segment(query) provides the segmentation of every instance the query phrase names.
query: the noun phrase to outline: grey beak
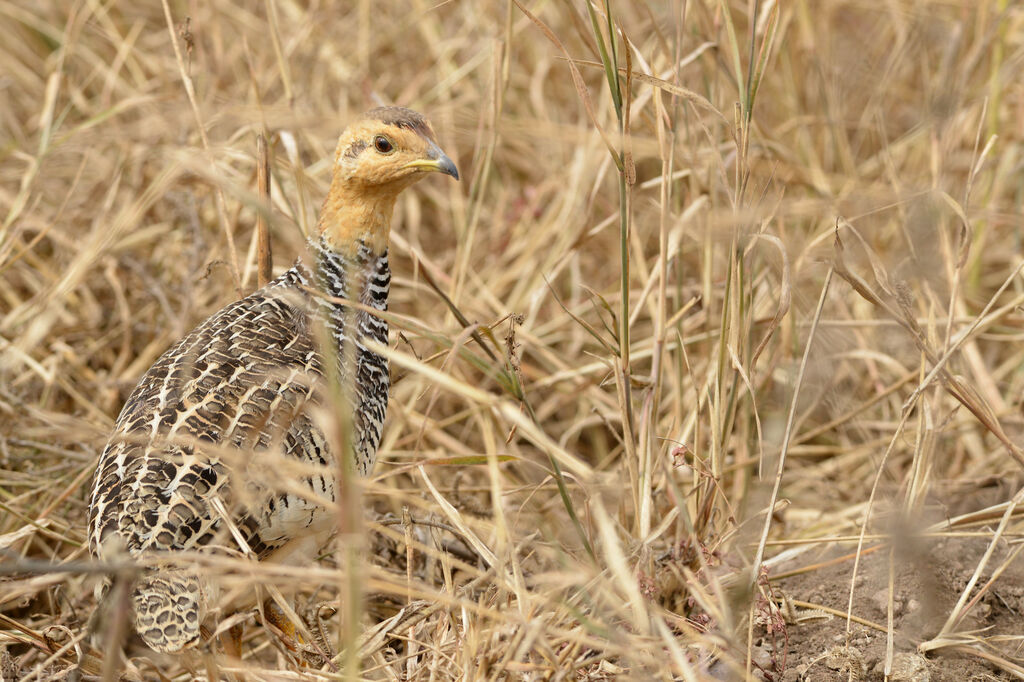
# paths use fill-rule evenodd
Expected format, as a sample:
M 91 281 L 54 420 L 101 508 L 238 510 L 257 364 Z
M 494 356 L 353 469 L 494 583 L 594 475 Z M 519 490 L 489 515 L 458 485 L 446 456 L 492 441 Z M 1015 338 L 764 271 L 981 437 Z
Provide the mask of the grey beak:
M 454 178 L 455 180 L 459 180 L 459 173 L 453 161 L 434 143 L 430 141 L 430 148 L 428 152 L 428 156 L 435 165 L 433 169 L 434 170 L 447 174 Z
M 437 167 L 438 171 L 449 175 L 456 180 L 459 180 L 459 173 L 453 161 L 446 155 L 442 152 L 440 152 L 440 156 L 437 160 Z

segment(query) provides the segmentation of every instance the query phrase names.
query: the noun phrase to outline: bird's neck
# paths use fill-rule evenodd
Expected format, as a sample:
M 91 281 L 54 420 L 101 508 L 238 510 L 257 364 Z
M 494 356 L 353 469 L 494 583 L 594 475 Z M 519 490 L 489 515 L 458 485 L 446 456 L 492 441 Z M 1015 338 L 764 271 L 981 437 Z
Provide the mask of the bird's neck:
M 390 226 L 397 195 L 390 187 L 374 188 L 356 187 L 336 176 L 322 207 L 318 228 L 325 245 L 347 258 L 354 259 L 361 243 L 370 249 L 372 254 L 378 256 L 387 252 L 390 230 Z

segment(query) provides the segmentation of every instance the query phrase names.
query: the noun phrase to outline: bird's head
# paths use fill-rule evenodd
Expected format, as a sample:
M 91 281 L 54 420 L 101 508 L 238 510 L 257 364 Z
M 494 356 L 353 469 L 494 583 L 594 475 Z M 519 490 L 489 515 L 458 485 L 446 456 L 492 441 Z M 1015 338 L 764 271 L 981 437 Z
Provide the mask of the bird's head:
M 455 164 L 439 147 L 432 129 L 424 117 L 414 111 L 399 107 L 380 107 L 369 111 L 347 128 L 340 138 L 336 152 L 332 184 L 321 213 L 319 230 L 333 249 L 353 253 L 360 243 L 368 245 L 376 254 L 387 250 L 392 212 L 399 193 L 429 172 L 438 172 L 459 178 Z
M 356 191 L 397 193 L 430 172 L 435 171 L 447 174 L 458 180 L 459 176 L 455 164 L 439 147 L 432 129 L 426 119 L 417 112 L 401 107 L 380 107 L 369 111 L 348 127 L 339 140 L 335 160 L 335 178 Z

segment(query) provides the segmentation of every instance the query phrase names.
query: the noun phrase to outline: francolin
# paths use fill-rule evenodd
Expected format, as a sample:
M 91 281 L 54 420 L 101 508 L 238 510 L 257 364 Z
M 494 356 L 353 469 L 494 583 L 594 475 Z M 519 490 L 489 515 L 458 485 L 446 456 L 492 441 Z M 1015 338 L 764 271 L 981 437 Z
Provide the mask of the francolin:
M 430 125 L 420 114 L 405 108 L 382 107 L 367 112 L 341 135 L 335 155 L 332 182 L 307 252 L 294 266 L 256 292 L 221 309 L 163 354 L 141 379 L 123 407 L 96 471 L 89 509 L 89 548 L 95 556 L 108 559 L 126 556 L 145 558 L 147 567 L 133 587 L 134 622 L 139 635 L 154 651 L 174 652 L 200 643 L 202 625 L 220 605 L 217 584 L 188 563 L 174 560 L 176 551 L 243 553 L 263 561 L 309 561 L 337 526 L 338 454 L 325 428 L 324 413 L 339 402 L 331 398 L 331 380 L 340 379 L 344 415 L 326 415 L 347 425 L 353 470 L 365 476 L 373 467 L 387 408 L 390 379 L 387 359 L 368 348 L 365 339 L 387 344 L 388 323 L 372 311 L 386 311 L 391 276 L 388 261 L 389 232 L 397 195 L 433 170 L 458 178 L 456 166 L 440 149 Z M 271 481 L 264 466 L 260 477 L 261 459 L 287 480 Z

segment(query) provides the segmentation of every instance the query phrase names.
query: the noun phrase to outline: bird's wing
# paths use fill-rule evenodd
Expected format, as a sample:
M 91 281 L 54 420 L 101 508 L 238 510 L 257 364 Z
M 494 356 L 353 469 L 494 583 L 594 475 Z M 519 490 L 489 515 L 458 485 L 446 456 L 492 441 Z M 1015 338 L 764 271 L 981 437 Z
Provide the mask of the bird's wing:
M 281 452 L 315 464 L 329 461 L 324 440 L 307 412 L 317 401 L 323 364 L 310 325 L 308 295 L 293 286 L 268 287 L 228 306 L 194 330 L 153 365 L 126 402 L 98 466 L 90 515 L 90 544 L 97 555 L 110 538 L 133 554 L 149 549 L 172 550 L 193 549 L 227 536 L 224 510 L 257 555 L 268 549 L 280 527 L 267 536 L 260 531 L 279 516 L 265 482 L 246 480 L 236 474 L 261 468 L 273 470 Z M 313 491 L 332 496 L 333 483 L 324 482 Z M 297 509 L 286 515 L 284 527 L 291 529 Z

